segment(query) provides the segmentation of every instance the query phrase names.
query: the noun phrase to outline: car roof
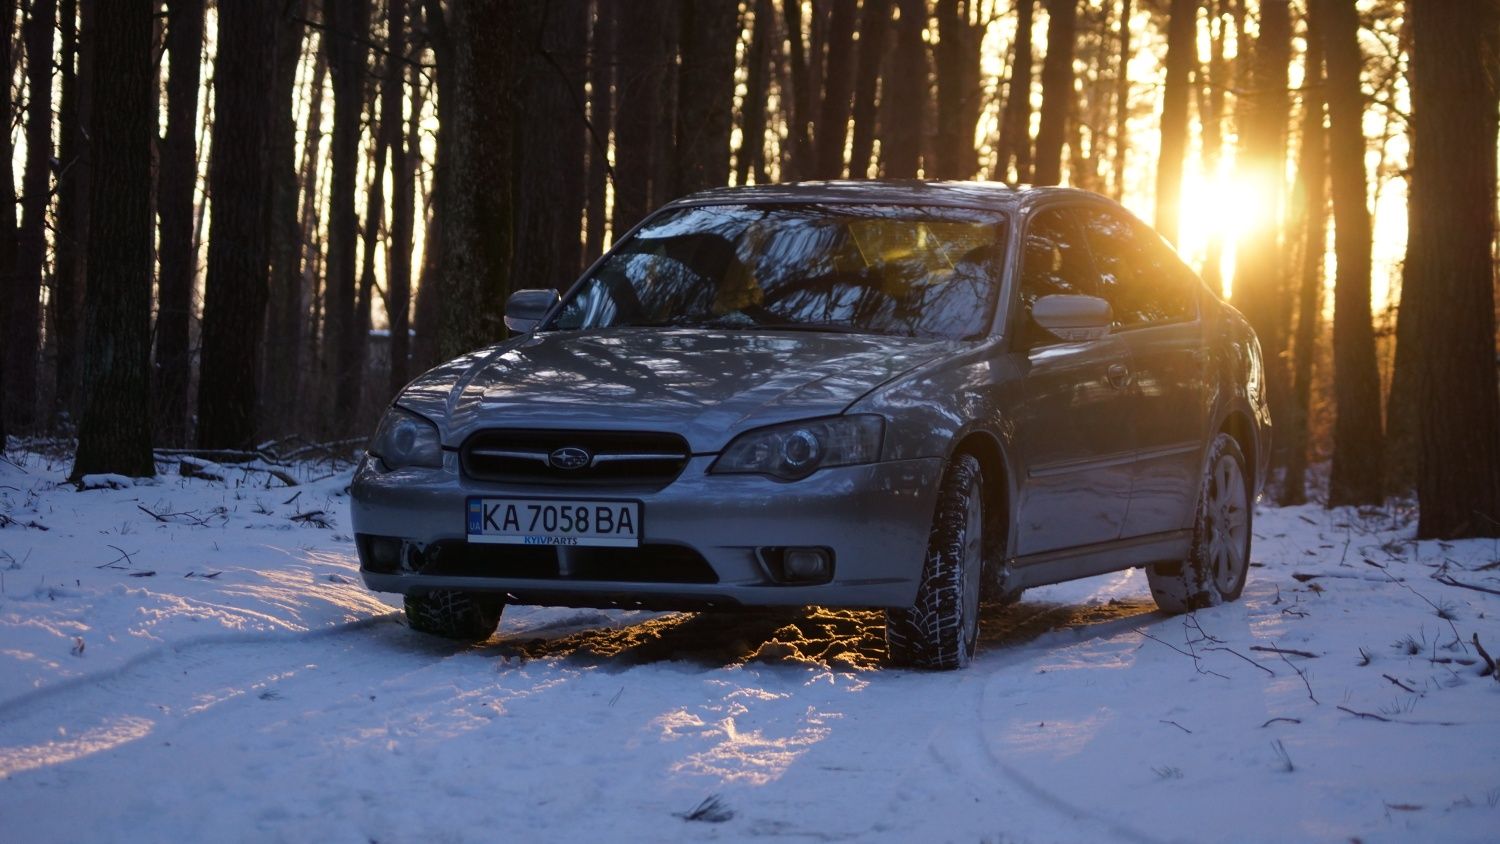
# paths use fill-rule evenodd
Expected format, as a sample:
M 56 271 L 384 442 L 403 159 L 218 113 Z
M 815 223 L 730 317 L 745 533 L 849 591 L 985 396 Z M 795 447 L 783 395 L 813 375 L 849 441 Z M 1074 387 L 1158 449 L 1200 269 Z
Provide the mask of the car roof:
M 674 200 L 668 206 L 685 206 L 733 203 L 778 204 L 814 203 L 885 204 L 974 207 L 1002 210 L 1016 209 L 1049 199 L 1069 197 L 1074 198 L 1105 199 L 1097 194 L 1073 188 L 1029 186 L 980 181 L 912 180 L 846 180 L 812 181 L 709 189 Z

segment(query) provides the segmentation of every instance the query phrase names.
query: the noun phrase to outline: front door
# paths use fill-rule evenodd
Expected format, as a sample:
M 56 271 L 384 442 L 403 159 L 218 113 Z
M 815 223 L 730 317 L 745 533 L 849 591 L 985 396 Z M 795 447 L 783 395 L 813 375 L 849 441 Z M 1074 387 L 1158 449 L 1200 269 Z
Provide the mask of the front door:
M 1128 346 L 1113 334 L 1092 340 L 1068 343 L 1044 331 L 1030 319 L 1031 304 L 1046 295 L 1098 295 L 1097 277 L 1073 214 L 1066 207 L 1040 211 L 1027 223 L 1019 287 L 1019 321 L 1012 347 L 1025 374 L 1019 406 L 1014 408 L 1012 446 L 1024 473 L 1018 485 L 1015 555 L 1021 556 L 1110 541 L 1120 538 L 1130 497 L 1133 421 L 1126 409 L 1129 366 Z
M 1201 477 L 1207 422 L 1204 343 L 1197 299 L 1202 289 L 1198 279 L 1154 232 L 1112 209 L 1090 207 L 1077 210 L 1100 281 L 1100 295 L 1112 304 L 1115 336 L 1128 347 L 1131 367 L 1128 401 L 1135 428 L 1136 457 L 1130 504 L 1122 536 L 1129 538 L 1190 527 Z

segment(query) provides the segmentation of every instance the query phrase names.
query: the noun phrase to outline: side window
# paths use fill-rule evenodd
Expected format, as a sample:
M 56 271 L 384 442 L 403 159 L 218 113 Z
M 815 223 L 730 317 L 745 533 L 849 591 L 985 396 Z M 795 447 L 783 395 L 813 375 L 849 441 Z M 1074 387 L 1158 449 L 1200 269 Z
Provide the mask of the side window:
M 1022 309 L 1029 315 L 1031 307 L 1037 299 L 1050 295 L 1097 295 L 1097 278 L 1075 220 L 1065 208 L 1041 211 L 1028 222 L 1024 243 L 1020 287 Z
M 1125 217 L 1103 209 L 1091 208 L 1080 210 L 1087 241 L 1099 274 L 1100 294 L 1111 303 L 1116 328 L 1125 328 L 1191 320 L 1197 316 L 1197 292 L 1199 286 L 1195 275 L 1156 234 Z

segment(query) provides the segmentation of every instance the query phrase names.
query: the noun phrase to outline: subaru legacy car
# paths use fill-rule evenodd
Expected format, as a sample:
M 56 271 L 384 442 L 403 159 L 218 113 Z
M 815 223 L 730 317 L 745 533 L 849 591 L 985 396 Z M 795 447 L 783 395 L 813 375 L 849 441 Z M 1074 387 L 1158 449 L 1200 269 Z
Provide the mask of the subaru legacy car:
M 440 365 L 406 386 L 382 419 L 352 483 L 352 513 L 363 580 L 373 590 L 403 594 L 412 629 L 476 641 L 493 635 L 505 604 L 704 610 L 811 605 L 884 609 L 890 662 L 939 670 L 961 667 L 974 655 L 981 595 L 1002 602 L 1030 587 L 1142 566 L 1159 607 L 1174 613 L 1238 598 L 1248 571 L 1253 501 L 1267 468 L 1269 429 L 1260 346 L 1246 321 L 1205 286 L 1160 237 L 1116 203 L 1080 190 L 939 182 L 831 182 L 712 190 L 671 202 L 623 237 L 567 291 L 520 290 L 506 304 L 506 323 L 518 336 Z

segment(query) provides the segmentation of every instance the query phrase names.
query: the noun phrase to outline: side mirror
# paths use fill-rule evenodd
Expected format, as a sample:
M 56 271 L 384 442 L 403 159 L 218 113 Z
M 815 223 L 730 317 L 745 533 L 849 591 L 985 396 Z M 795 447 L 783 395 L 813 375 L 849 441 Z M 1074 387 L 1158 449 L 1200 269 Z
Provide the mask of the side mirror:
M 559 293 L 552 289 L 525 289 L 516 291 L 506 302 L 504 321 L 507 328 L 518 333 L 528 333 L 534 330 L 539 322 L 560 299 Z
M 1034 321 L 1042 328 L 1065 341 L 1074 342 L 1089 341 L 1104 337 L 1112 325 L 1112 309 L 1107 301 L 1099 297 L 1076 295 L 1048 295 L 1038 299 L 1032 304 L 1031 314 Z

